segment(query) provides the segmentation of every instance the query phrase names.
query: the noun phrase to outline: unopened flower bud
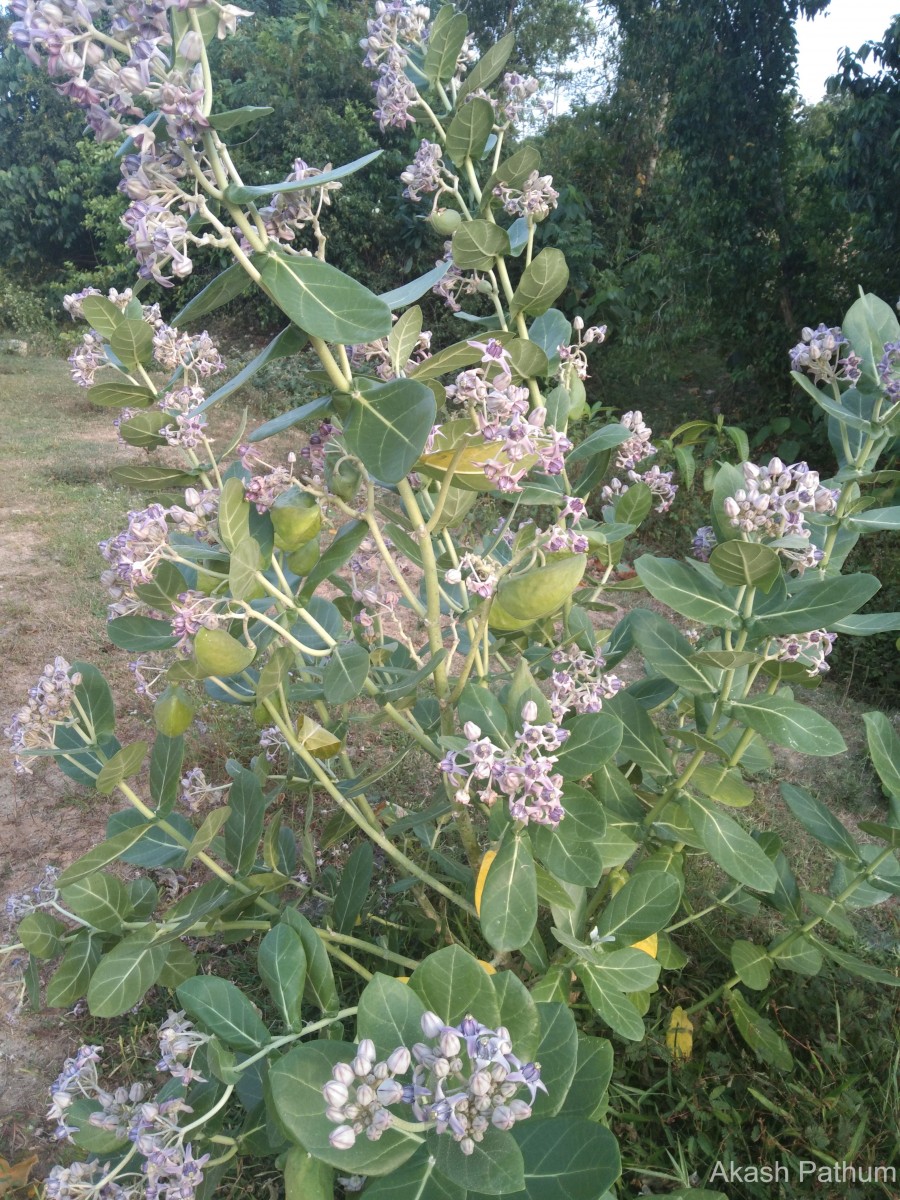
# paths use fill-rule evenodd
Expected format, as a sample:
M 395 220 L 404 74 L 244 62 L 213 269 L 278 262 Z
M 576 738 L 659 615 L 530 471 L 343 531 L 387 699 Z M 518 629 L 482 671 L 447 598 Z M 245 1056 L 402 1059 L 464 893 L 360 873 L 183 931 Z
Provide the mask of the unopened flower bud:
M 350 1149 L 355 1144 L 356 1134 L 350 1125 L 342 1125 L 332 1131 L 329 1137 L 329 1141 L 332 1147 L 336 1149 L 345 1150 Z
M 443 1056 L 448 1059 L 452 1059 L 459 1055 L 461 1046 L 459 1038 L 451 1030 L 446 1030 L 441 1034 L 439 1042 L 439 1047 Z
M 535 721 L 538 715 L 538 708 L 535 701 L 529 700 L 523 705 L 522 712 L 522 716 L 524 721 L 531 723 Z
M 433 1011 L 426 1011 L 421 1018 L 421 1027 L 426 1037 L 435 1038 L 439 1036 L 444 1027 L 444 1023 Z M 475 726 L 476 732 L 474 736 L 476 737 L 481 733 Z M 467 723 L 466 729 L 467 731 L 471 723 Z
M 469 1156 L 473 1154 L 475 1149 L 475 1143 L 473 1139 L 469 1137 L 466 1137 L 460 1140 L 459 1145 L 461 1152 L 466 1155 Z
M 351 1065 L 346 1063 L 337 1063 L 333 1069 L 332 1074 L 334 1080 L 348 1087 L 355 1083 L 356 1077 L 355 1073 Z
M 367 1107 L 373 1103 L 375 1099 L 375 1092 L 373 1088 L 366 1084 L 361 1084 L 356 1091 L 356 1100 L 360 1106 Z
M 405 1047 L 399 1047 L 392 1052 L 387 1061 L 387 1065 L 392 1074 L 404 1074 L 408 1071 L 411 1064 L 411 1058 L 410 1051 Z
M 323 1094 L 326 1101 L 330 1106 L 341 1107 L 347 1103 L 349 1099 L 349 1091 L 347 1086 L 337 1081 L 333 1080 L 325 1084 L 323 1088 Z
M 375 1094 L 379 1102 L 383 1105 L 391 1105 L 399 1103 L 402 1099 L 404 1090 L 402 1085 L 397 1081 L 393 1079 L 388 1079 L 380 1083 Z
M 572 324 L 575 331 L 580 332 L 584 329 L 584 319 L 580 316 L 576 316 L 573 320 Z

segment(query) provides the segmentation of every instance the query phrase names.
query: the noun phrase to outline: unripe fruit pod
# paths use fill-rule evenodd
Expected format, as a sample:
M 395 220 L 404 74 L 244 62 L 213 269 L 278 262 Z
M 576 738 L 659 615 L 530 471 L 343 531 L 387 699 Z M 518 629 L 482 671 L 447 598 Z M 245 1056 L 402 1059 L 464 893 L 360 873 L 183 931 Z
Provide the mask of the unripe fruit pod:
M 496 595 L 491 606 L 488 622 L 489 628 L 497 632 L 519 632 L 529 627 L 535 622 L 531 619 L 524 620 L 513 618 L 506 610 Z
M 322 524 L 322 517 L 315 497 L 295 486 L 279 496 L 269 510 L 274 529 L 274 540 L 276 548 L 288 552 L 295 551 L 317 536 Z
M 351 502 L 356 495 L 362 480 L 361 474 L 357 466 L 350 460 L 345 458 L 331 464 L 326 457 L 326 484 L 330 492 L 347 503 Z
M 199 630 L 194 639 L 194 656 L 196 664 L 206 677 L 213 676 L 224 678 L 237 674 L 250 665 L 256 655 L 256 648 L 252 646 L 248 647 L 223 630 L 204 628 Z
M 450 236 L 462 225 L 462 215 L 454 209 L 438 209 L 431 214 L 429 222 L 434 230 L 442 236 Z
M 551 561 L 522 575 L 503 579 L 498 588 L 497 597 L 509 618 L 532 622 L 548 616 L 557 611 L 570 597 L 581 581 L 587 565 L 587 556 L 583 554 L 565 556 Z
M 318 536 L 308 542 L 300 548 L 290 553 L 286 560 L 286 564 L 290 571 L 301 577 L 307 576 L 320 557 L 320 548 Z
M 184 733 L 192 723 L 196 712 L 196 705 L 181 687 L 169 685 L 155 702 L 153 712 L 155 725 L 159 733 L 169 737 L 176 737 Z

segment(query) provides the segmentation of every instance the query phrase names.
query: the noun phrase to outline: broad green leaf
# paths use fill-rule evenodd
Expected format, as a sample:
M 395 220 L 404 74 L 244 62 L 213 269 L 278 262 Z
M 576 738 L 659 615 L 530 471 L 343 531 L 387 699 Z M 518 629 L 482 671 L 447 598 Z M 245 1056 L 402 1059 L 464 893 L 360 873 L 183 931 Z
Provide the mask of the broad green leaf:
M 845 315 L 841 325 L 844 335 L 848 338 L 855 353 L 862 358 L 862 371 L 868 382 L 878 386 L 881 382 L 876 366 L 883 356 L 885 343 L 897 341 L 900 337 L 897 316 L 891 306 L 873 294 L 867 293 L 855 301 Z
M 714 572 L 723 583 L 732 587 L 753 586 L 768 592 L 782 573 L 782 560 L 775 549 L 756 543 L 749 543 L 734 539 L 719 544 L 712 551 L 709 561 Z
M 173 737 L 158 733 L 151 751 L 149 775 L 150 793 L 159 813 L 164 816 L 174 807 L 180 787 L 180 779 L 184 756 L 184 735 Z
M 81 878 L 61 889 L 64 904 L 76 916 L 87 922 L 96 929 L 106 932 L 117 932 L 121 929 L 123 922 L 131 916 L 131 904 L 124 885 L 118 878 L 106 872 L 99 871 Z
M 146 742 L 140 741 L 124 746 L 104 764 L 95 782 L 95 789 L 103 795 L 111 794 L 119 784 L 139 772 L 147 753 L 148 746 Z
M 547 357 L 549 366 L 556 369 L 559 359 L 559 348 L 570 344 L 572 336 L 572 325 L 563 313 L 556 309 L 551 308 L 534 320 L 529 329 L 529 339 L 542 349 Z
M 900 798 L 900 739 L 894 730 L 888 718 L 881 712 L 871 712 L 864 715 L 869 752 L 876 770 L 885 788 L 892 796 Z
M 607 904 L 601 914 L 597 926 L 600 937 L 614 935 L 618 946 L 628 945 L 657 933 L 666 925 L 680 903 L 681 886 L 675 874 L 665 871 L 648 871 L 632 876 Z
M 753 990 L 764 990 L 768 985 L 771 975 L 771 958 L 766 950 L 746 940 L 738 939 L 731 946 L 731 959 L 735 972 L 739 976 L 742 983 Z
M 694 773 L 690 782 L 707 796 L 731 807 L 747 807 L 754 800 L 754 792 L 742 779 L 737 769 L 729 769 L 723 765 L 715 766 L 701 765 Z
M 294 908 L 288 907 L 283 910 L 281 919 L 299 934 L 306 955 L 307 969 L 304 997 L 309 1003 L 313 1004 L 323 1013 L 337 1012 L 340 1006 L 332 968 L 328 955 L 321 938 L 308 920 Z
M 436 417 L 436 405 L 433 392 L 423 384 L 411 379 L 400 379 L 382 383 L 357 379 L 349 415 L 344 424 L 344 435 L 348 450 L 361 460 L 368 473 L 383 483 L 398 483 L 409 473 L 424 449 Z
M 233 551 L 250 536 L 249 531 L 250 503 L 246 500 L 244 483 L 238 477 L 232 476 L 223 483 L 217 517 L 217 528 L 219 539 L 228 551 Z
M 342 933 L 349 933 L 355 924 L 365 903 L 372 880 L 373 864 L 373 848 L 371 842 L 366 841 L 361 843 L 349 858 L 341 873 L 340 880 L 333 904 L 332 916 L 336 930 Z
M 630 485 L 627 491 L 619 497 L 614 506 L 616 523 L 637 526 L 650 514 L 653 503 L 653 494 L 647 484 L 639 482 Z
M 302 1146 L 294 1145 L 288 1152 L 284 1162 L 284 1200 L 333 1200 L 334 1192 L 334 1172 L 333 1168 L 310 1155 Z
M 633 1041 L 641 1041 L 645 1033 L 644 1023 L 633 1003 L 615 987 L 605 986 L 601 972 L 592 964 L 581 960 L 574 969 L 584 985 L 585 995 L 592 1007 L 604 1023 L 623 1038 Z
M 314 400 L 288 411 L 256 428 L 248 435 L 247 440 L 252 444 L 283 432 L 306 420 L 325 415 L 331 409 L 333 401 L 329 395 Z
M 106 297 L 100 296 L 89 296 L 84 298 L 81 306 L 85 319 L 92 329 L 109 339 L 125 318 L 121 309 Z
M 438 1173 L 434 1157 L 423 1147 L 405 1164 L 398 1170 L 373 1180 L 366 1186 L 366 1194 L 373 1200 L 466 1200 L 468 1193 L 462 1185 Z
M 242 205 L 270 195 L 287 193 L 318 188 L 331 181 L 343 178 L 364 168 L 380 156 L 383 151 L 377 150 L 349 163 L 308 177 L 302 180 L 290 180 L 272 184 L 254 185 L 250 186 L 231 184 L 226 187 L 224 193 L 225 199 L 232 203 Z
M 427 1148 L 435 1162 L 435 1168 L 441 1178 L 462 1185 L 472 1196 L 507 1196 L 520 1193 L 524 1182 L 523 1161 L 521 1153 L 511 1133 L 490 1127 L 471 1155 L 464 1155 L 453 1138 L 431 1132 L 427 1137 Z
M 353 1046 L 343 1042 L 317 1041 L 295 1047 L 270 1068 L 268 1080 L 271 1102 L 279 1122 L 290 1138 L 320 1160 L 348 1174 L 360 1173 L 373 1177 L 392 1174 L 409 1159 L 421 1143 L 420 1137 L 389 1128 L 377 1142 L 361 1137 L 349 1150 L 334 1150 L 328 1137 L 336 1127 L 325 1115 L 322 1088 L 332 1077 L 332 1069 L 338 1062 L 351 1062 L 356 1051 Z
M 93 665 L 79 661 L 71 663 L 70 676 L 77 673 L 81 675 L 81 681 L 74 690 L 74 694 L 82 710 L 87 716 L 96 735 L 113 732 L 115 727 L 115 709 L 111 691 L 101 672 Z
M 501 1025 L 509 1031 L 517 1056 L 524 1061 L 529 1061 L 535 1056 L 540 1038 L 540 1015 L 532 996 L 513 970 L 502 970 L 490 977 L 498 998 Z
M 229 566 L 229 588 L 232 595 L 237 601 L 250 601 L 259 599 L 267 593 L 257 577 L 262 569 L 262 555 L 259 543 L 248 535 L 232 550 Z
M 179 489 L 193 486 L 197 480 L 193 474 L 177 468 L 148 465 L 131 464 L 114 468 L 111 472 L 111 476 L 116 483 L 124 487 L 146 491 L 159 491 L 171 489 Z
M 266 116 L 271 115 L 274 111 L 273 107 L 249 105 L 219 113 L 211 114 L 209 119 L 211 127 L 219 131 L 225 131 L 245 125 Z
M 738 1031 L 759 1060 L 780 1071 L 790 1071 L 793 1067 L 793 1059 L 787 1045 L 775 1030 L 771 1023 L 751 1008 L 737 989 L 731 989 L 728 993 L 729 1007 Z
M 168 944 L 168 952 L 165 963 L 158 978 L 158 985 L 173 991 L 186 980 L 196 975 L 198 971 L 198 965 L 195 956 L 183 941 L 173 941 Z
M 564 254 L 558 249 L 547 247 L 538 253 L 523 274 L 510 303 L 510 312 L 512 317 L 521 312 L 535 317 L 545 313 L 566 288 L 568 282 L 569 271 Z
M 615 715 L 622 723 L 624 729 L 620 752 L 643 769 L 663 777 L 673 773 L 672 757 L 648 712 L 627 692 L 621 691 L 606 704 L 606 710 Z
M 226 805 L 215 809 L 208 813 L 197 831 L 185 856 L 184 867 L 189 866 L 199 855 L 207 850 L 219 833 L 231 814 L 231 808 Z
M 515 38 L 513 33 L 507 33 L 494 44 L 471 69 L 461 85 L 457 94 L 457 107 L 461 106 L 466 97 L 472 92 L 488 88 L 503 70 L 514 48 Z
M 811 978 L 818 974 L 822 967 L 823 961 L 821 953 L 811 940 L 802 935 L 793 938 L 781 946 L 777 939 L 770 944 L 769 951 L 771 958 L 781 967 Z
M 181 814 L 172 812 L 165 819 L 183 838 L 183 844 L 174 836 L 155 825 L 145 828 L 140 837 L 126 850 L 119 854 L 121 861 L 137 866 L 151 868 L 166 866 L 181 866 L 185 852 L 196 830 Z M 107 823 L 107 835 L 112 837 L 138 826 L 146 827 L 146 821 L 133 809 L 127 809 L 113 814 Z
M 68 947 L 61 963 L 48 983 L 46 999 L 48 1007 L 69 1007 L 85 996 L 93 972 L 100 960 L 102 953 L 102 939 L 87 930 L 82 930 L 75 937 Z
M 584 958 L 590 963 L 594 978 L 602 987 L 625 993 L 648 990 L 656 983 L 660 973 L 660 963 L 648 953 L 634 946 L 629 946 L 618 950 L 606 951 L 601 947 Z
M 18 924 L 16 932 L 18 939 L 35 958 L 48 959 L 56 957 L 63 949 L 61 938 L 67 931 L 66 926 L 56 918 L 44 910 L 37 910 L 24 917 Z
M 861 574 L 821 578 L 810 576 L 799 580 L 788 597 L 773 606 L 764 605 L 753 619 L 753 629 L 772 635 L 793 634 L 831 627 L 833 623 L 852 614 L 870 599 L 880 589 L 880 583 L 874 576 Z
M 711 508 L 712 525 L 719 543 L 740 538 L 740 532 L 732 523 L 724 512 L 724 502 L 726 498 L 734 496 L 737 491 L 746 487 L 746 480 L 742 471 L 739 467 L 729 463 L 724 463 L 719 468 L 714 478 Z
M 106 1018 L 120 1016 L 136 1005 L 157 980 L 166 960 L 169 945 L 155 941 L 158 932 L 155 926 L 151 925 L 132 933 L 102 957 L 91 977 L 87 993 L 88 1008 L 92 1016 Z
M 230 813 L 224 827 L 224 838 L 225 856 L 238 875 L 248 874 L 256 860 L 259 843 L 262 836 L 265 814 L 265 800 L 259 780 L 253 772 L 243 768 L 232 784 L 228 798 Z
M 279 923 L 268 931 L 259 944 L 257 962 L 260 975 L 275 1003 L 287 1029 L 291 1031 L 299 1031 L 303 1026 L 301 1007 L 306 975 L 306 956 L 299 934 L 287 924 Z
M 119 648 L 139 653 L 157 650 L 172 649 L 177 643 L 177 639 L 172 633 L 172 625 L 167 621 L 140 616 L 127 616 L 116 618 L 108 623 L 106 628 L 110 641 Z
M 582 1117 L 590 1121 L 599 1120 L 605 1106 L 608 1087 L 612 1076 L 614 1061 L 613 1047 L 607 1039 L 579 1034 L 577 1066 L 562 1112 L 569 1117 Z
M 900 828 L 878 822 L 861 821 L 857 824 L 861 831 L 883 840 L 889 845 L 894 848 L 900 849 Z
M 635 570 L 643 585 L 653 597 L 690 620 L 726 629 L 737 630 L 740 624 L 735 592 L 722 586 L 718 587 L 687 565 L 672 559 L 643 555 L 635 561 Z
M 458 109 L 447 130 L 444 148 L 447 155 L 456 167 L 462 168 L 467 158 L 475 162 L 481 159 L 494 124 L 494 111 L 489 101 L 483 98 L 477 97 Z M 507 253 L 509 244 L 504 230 L 503 234 L 507 250 L 497 253 Z M 460 228 L 467 228 L 468 223 Z
M 810 707 L 799 704 L 781 695 L 766 695 L 731 704 L 731 716 L 761 734 L 768 740 L 812 756 L 833 756 L 847 751 L 844 739 L 834 725 Z
M 465 13 L 457 13 L 452 5 L 446 5 L 440 9 L 432 24 L 423 66 L 424 73 L 433 84 L 448 83 L 456 73 L 458 57 L 465 41 L 468 28 L 468 21 Z
M 418 995 L 427 1009 L 433 1011 L 449 1024 L 457 1024 L 470 1012 L 483 1024 L 495 1029 L 499 1021 L 499 1008 L 496 994 L 488 976 L 475 958 L 457 944 L 437 951 L 428 956 L 412 974 L 409 985 Z
M 537 885 L 531 846 L 526 836 L 519 834 L 505 837 L 488 871 L 480 906 L 480 916 L 482 931 L 486 940 L 495 950 L 503 952 L 519 949 L 530 939 L 537 920 Z
M 379 298 L 388 305 L 392 312 L 411 304 L 423 297 L 435 287 L 447 273 L 451 264 L 445 261 L 441 261 L 430 271 L 404 285 L 385 293 L 381 294 Z
M 509 239 L 505 230 L 494 223 L 483 220 L 476 220 L 462 224 L 454 234 L 452 240 L 452 253 L 454 265 L 463 270 L 485 271 L 492 268 L 497 257 L 509 253 Z
M 774 891 L 777 881 L 775 868 L 762 849 L 738 823 L 717 808 L 714 803 L 694 797 L 682 795 L 681 802 L 700 840 L 712 858 L 731 877 L 749 887 L 767 893 Z
M 401 316 L 394 325 L 388 340 L 388 346 L 393 374 L 400 375 L 404 371 L 415 348 L 422 330 L 423 318 L 422 310 L 418 305 L 414 305 Z
M 368 527 L 364 521 L 352 520 L 341 526 L 330 545 L 321 555 L 316 565 L 306 578 L 299 598 L 304 604 L 310 600 L 319 584 L 336 573 L 352 556 L 368 533 Z M 303 640 L 308 644 L 306 633 Z
M 534 1115 L 541 1117 L 555 1116 L 563 1106 L 577 1067 L 578 1051 L 578 1034 L 573 1014 L 567 1004 L 542 1002 L 537 1004 L 541 1025 L 541 1035 L 535 1059 L 541 1066 L 541 1078 L 548 1092 L 538 1093 L 532 1106 Z
M 559 750 L 556 769 L 562 774 L 564 779 L 579 779 L 591 774 L 614 756 L 622 744 L 623 728 L 621 721 L 610 712 L 579 714 L 566 725 L 570 735 Z
M 355 280 L 315 257 L 289 256 L 282 251 L 270 250 L 260 268 L 262 285 L 278 306 L 307 334 L 331 342 L 350 344 L 372 341 L 390 334 L 392 322 L 388 305 Z
M 829 942 L 823 940 L 815 939 L 817 945 L 821 952 L 848 972 L 875 984 L 895 988 L 900 987 L 900 977 L 868 963 L 839 949 Z
M 565 785 L 562 802 L 566 815 L 557 827 L 531 825 L 529 831 L 535 853 L 547 869 L 559 879 L 571 884 L 589 887 L 597 886 L 605 864 L 600 844 L 606 830 L 606 817 L 602 806 L 592 794 L 572 783 Z
M 136 842 L 149 827 L 151 822 L 142 822 L 111 838 L 106 839 L 63 871 L 56 881 L 56 886 L 61 889 L 92 874 L 118 858 Z
M 251 279 L 241 263 L 235 263 L 220 273 L 199 293 L 184 306 L 172 320 L 172 325 L 182 327 L 217 309 L 246 292 L 252 285 Z
M 617 1142 L 610 1130 L 589 1120 L 562 1115 L 548 1120 L 518 1123 L 514 1128 L 513 1135 L 521 1150 L 524 1162 L 525 1192 L 529 1200 L 601 1200 L 621 1174 L 621 1162 Z
M 153 328 L 142 319 L 133 319 L 125 318 L 120 321 L 109 337 L 110 348 L 119 360 L 129 369 L 148 365 L 151 359 L 153 350 Z
M 811 892 L 801 891 L 801 896 L 803 901 L 815 916 L 819 917 L 849 939 L 853 939 L 857 936 L 855 928 L 848 918 L 843 905 L 830 897 Z
M 385 1059 L 399 1046 L 409 1047 L 422 1040 L 421 1018 L 425 1011 L 425 1007 L 421 999 L 408 985 L 381 973 L 376 973 L 364 989 L 360 998 L 357 1016 L 357 1037 L 361 1040 L 367 1037 L 374 1042 L 379 1059 Z
M 488 689 L 468 682 L 461 693 L 457 709 L 460 725 L 471 721 L 480 729 L 481 735 L 489 738 L 497 745 L 508 745 L 512 735 L 512 726 L 503 705 Z M 521 719 L 521 704 L 517 703 L 512 706 L 518 710 L 514 714 L 514 721 Z
M 625 441 L 629 436 L 629 430 L 618 421 L 593 432 L 581 442 L 575 448 L 567 457 L 567 465 L 590 458 L 607 450 L 611 449 Z
M 369 655 L 365 648 L 354 642 L 347 642 L 336 647 L 323 672 L 322 683 L 326 702 L 330 705 L 339 705 L 356 698 L 362 691 L 369 673 Z
M 152 391 L 145 387 L 124 382 L 106 382 L 95 385 L 88 390 L 87 397 L 92 404 L 105 407 L 117 407 L 146 408 L 150 406 L 156 401 L 157 397 Z
M 900 613 L 896 612 L 870 614 L 856 614 L 832 623 L 831 627 L 834 632 L 852 636 L 870 636 L 874 634 L 886 632 L 895 632 L 900 630 Z
M 236 985 L 227 979 L 209 975 L 189 978 L 177 988 L 177 998 L 192 1020 L 198 1023 L 201 1028 L 215 1035 L 231 1048 L 253 1053 L 271 1040 L 271 1036 L 250 1001 Z
M 849 520 L 850 526 L 864 533 L 878 531 L 897 531 L 900 527 L 900 505 L 887 508 L 873 508 L 853 515 Z
M 632 612 L 632 630 L 638 646 L 650 668 L 676 684 L 687 694 L 706 694 L 714 691 L 716 686 L 709 673 L 703 670 L 694 660 L 694 650 L 690 642 L 669 622 L 657 614 L 647 609 L 637 609 Z
M 795 817 L 811 835 L 838 855 L 854 862 L 859 861 L 859 849 L 853 838 L 841 822 L 819 801 L 804 788 L 788 783 L 781 783 L 780 789 L 785 802 Z

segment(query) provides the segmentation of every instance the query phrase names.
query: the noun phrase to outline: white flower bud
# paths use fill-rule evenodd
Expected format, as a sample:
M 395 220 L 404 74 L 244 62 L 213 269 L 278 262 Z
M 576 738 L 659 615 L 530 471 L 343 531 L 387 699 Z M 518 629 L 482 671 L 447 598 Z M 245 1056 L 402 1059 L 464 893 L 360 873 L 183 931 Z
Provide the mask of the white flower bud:
M 392 1074 L 404 1074 L 408 1071 L 411 1064 L 411 1058 L 410 1051 L 405 1047 L 399 1047 L 392 1052 L 387 1061 L 387 1065 Z
M 336 1149 L 345 1150 L 350 1149 L 355 1144 L 356 1134 L 350 1125 L 342 1125 L 332 1131 L 329 1137 L 329 1141 L 332 1147 Z
M 332 1080 L 325 1084 L 323 1088 L 323 1095 L 328 1105 L 336 1107 L 341 1107 L 347 1103 L 349 1099 L 349 1094 L 348 1087 L 342 1083 Z
M 466 1137 L 460 1140 L 459 1145 L 461 1152 L 466 1155 L 469 1156 L 473 1154 L 475 1149 L 475 1143 L 472 1138 Z
M 459 1055 L 461 1047 L 460 1039 L 451 1030 L 446 1030 L 441 1034 L 439 1042 L 439 1047 L 443 1056 L 448 1059 L 452 1059 Z
M 356 1098 L 357 1102 L 360 1106 L 367 1107 L 371 1105 L 375 1099 L 375 1092 L 373 1088 L 366 1084 L 361 1084 L 356 1091 Z
M 489 1072 L 484 1070 L 479 1070 L 474 1073 L 469 1082 L 469 1090 L 473 1096 L 484 1097 L 493 1089 L 493 1081 Z
M 397 1081 L 393 1079 L 388 1079 L 379 1084 L 376 1093 L 377 1100 L 383 1105 L 391 1105 L 399 1103 L 402 1099 L 404 1090 L 402 1085 Z
M 522 709 L 522 716 L 524 721 L 531 723 L 535 721 L 538 715 L 538 708 L 535 701 L 529 700 L 524 705 Z
M 444 1027 L 444 1023 L 433 1011 L 427 1011 L 422 1015 L 421 1022 L 421 1027 L 426 1037 L 435 1038 L 439 1036 Z M 475 735 L 477 737 L 480 732 L 475 726 L 477 731 Z M 466 729 L 472 724 L 467 723 Z
M 334 1080 L 348 1087 L 355 1083 L 356 1077 L 355 1073 L 351 1065 L 346 1063 L 337 1063 L 333 1069 L 332 1074 Z
M 580 332 L 584 329 L 584 319 L 580 316 L 576 316 L 573 320 L 572 324 L 575 331 Z

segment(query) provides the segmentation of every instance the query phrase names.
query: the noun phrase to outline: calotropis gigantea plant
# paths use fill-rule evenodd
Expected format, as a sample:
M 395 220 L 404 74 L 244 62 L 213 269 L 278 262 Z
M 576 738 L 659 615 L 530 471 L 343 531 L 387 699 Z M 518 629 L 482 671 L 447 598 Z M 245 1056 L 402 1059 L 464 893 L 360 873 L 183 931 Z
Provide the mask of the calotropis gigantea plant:
M 154 986 L 173 993 L 173 1011 L 160 1029 L 160 1081 L 109 1090 L 99 1080 L 99 1048 L 85 1045 L 53 1084 L 51 1116 L 84 1157 L 50 1173 L 49 1197 L 212 1195 L 235 1156 L 269 1156 L 283 1170 L 288 1197 L 318 1200 L 341 1190 L 379 1197 L 545 1196 L 548 1176 L 569 1200 L 609 1197 L 621 1170 L 615 1139 L 603 1122 L 614 1051 L 606 1036 L 642 1040 L 646 1016 L 667 1026 L 673 1054 L 682 1051 L 693 1013 L 719 1001 L 760 1060 L 787 1069 L 791 1051 L 746 994 L 765 990 L 774 968 L 814 975 L 826 961 L 886 986 L 898 980 L 844 950 L 849 911 L 900 891 L 898 739 L 881 713 L 866 717 L 870 752 L 891 804 L 862 845 L 808 790 L 784 784 L 789 809 L 836 862 L 828 895 L 800 890 L 776 835 L 753 829 L 754 778 L 773 767 L 768 742 L 820 757 L 844 752 L 841 734 L 800 697 L 820 682 L 833 639 L 897 628 L 897 614 L 856 616 L 879 582 L 840 570 L 860 536 L 896 526 L 898 509 L 882 506 L 894 476 L 877 465 L 900 424 L 900 329 L 889 306 L 863 295 L 839 329 L 806 330 L 792 357 L 798 380 L 825 411 L 840 470 L 826 482 L 805 463 L 719 466 L 709 516 L 686 561 L 641 555 L 632 578 L 614 578 L 627 541 L 650 512 L 669 509 L 675 489 L 637 409 L 573 445 L 571 428 L 586 412 L 587 347 L 604 336 L 552 307 L 567 285 L 564 255 L 540 245 L 539 226 L 557 198 L 533 148 L 514 139 L 536 85 L 508 71 L 509 36 L 477 59 L 462 14 L 380 1 L 365 42 L 381 123 L 426 134 L 402 180 L 447 245 L 435 271 L 380 298 L 327 262 L 326 209 L 349 166 L 317 171 L 299 160 L 284 183 L 243 184 L 221 135 L 269 113 L 263 107 L 218 113 L 206 46 L 247 13 L 212 1 L 156 5 L 15 0 L 14 40 L 58 76 L 100 137 L 124 137 L 122 190 L 132 200 L 124 221 L 144 278 L 187 275 L 195 245 L 227 248 L 236 261 L 169 322 L 134 291 L 72 295 L 66 307 L 91 328 L 70 363 L 92 402 L 119 409 L 118 434 L 142 454 L 115 479 L 151 497 L 104 546 L 113 643 L 133 654 L 138 689 L 153 700 L 154 741 L 119 744 L 111 691 L 95 666 L 55 659 L 8 728 L 21 771 L 44 755 L 76 782 L 125 801 L 98 847 L 10 906 L 33 1000 L 40 1000 L 40 963 L 59 959 L 45 987 L 48 1005 L 86 1004 L 97 1018 L 125 1014 Z M 229 440 L 213 438 L 207 414 L 265 364 L 311 346 L 320 398 Z M 193 323 L 255 284 L 291 322 L 245 369 L 211 389 L 226 364 L 208 334 L 189 332 Z M 750 914 L 768 907 L 779 929 L 767 944 L 735 940 L 722 982 L 693 979 L 677 933 L 718 910 Z M 229 704 L 263 732 L 249 764 L 230 757 L 218 785 L 189 763 L 191 725 L 200 704 Z M 416 301 L 434 288 L 477 334 L 434 349 Z M 166 897 L 144 872 L 123 879 L 113 864 L 203 872 L 200 886 Z M 234 943 L 259 971 L 253 1001 L 207 949 Z M 319 872 L 315 840 L 325 808 L 329 841 L 358 836 L 340 874 Z M 429 764 L 423 794 L 396 794 L 390 781 L 411 755 Z M 649 595 L 609 630 L 610 598 L 625 587 Z M 697 859 L 712 859 L 727 881 L 708 896 L 695 884 Z M 675 971 L 696 1002 L 673 1006 L 666 973 Z M 488 315 L 461 312 L 464 295 Z

